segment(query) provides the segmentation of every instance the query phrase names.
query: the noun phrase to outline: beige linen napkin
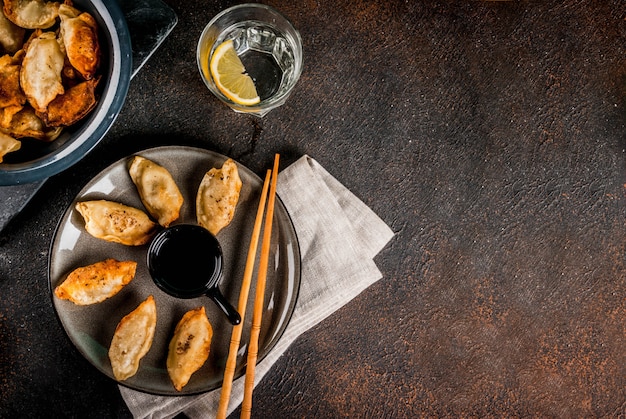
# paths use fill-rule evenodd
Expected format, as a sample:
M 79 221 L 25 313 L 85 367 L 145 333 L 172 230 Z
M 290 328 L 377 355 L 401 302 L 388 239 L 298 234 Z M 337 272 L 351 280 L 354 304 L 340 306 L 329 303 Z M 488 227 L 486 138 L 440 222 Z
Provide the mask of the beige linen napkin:
M 372 259 L 382 249 L 393 236 L 391 229 L 361 201 L 334 178 L 315 160 L 306 155 L 280 173 L 277 185 L 277 192 L 291 217 L 300 243 L 302 262 L 301 286 L 297 303 L 291 320 L 277 344 L 255 368 L 255 387 L 272 366 L 296 338 L 337 310 L 383 276 Z M 198 396 L 168 397 L 150 395 L 120 386 L 120 391 L 135 418 L 170 418 L 183 411 L 189 418 L 214 418 L 219 404 L 220 389 Z M 234 381 L 228 411 L 229 415 L 243 401 L 244 376 Z

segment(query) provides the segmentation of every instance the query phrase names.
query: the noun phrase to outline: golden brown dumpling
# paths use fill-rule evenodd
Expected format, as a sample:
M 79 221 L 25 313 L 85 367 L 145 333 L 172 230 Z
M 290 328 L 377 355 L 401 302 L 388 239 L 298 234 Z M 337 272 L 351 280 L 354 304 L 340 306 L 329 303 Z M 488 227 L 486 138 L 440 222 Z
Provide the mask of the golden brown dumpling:
M 140 304 L 137 308 L 127 315 L 118 323 L 108 353 L 114 375 L 117 380 L 125 380 L 136 374 L 138 370 L 140 361 L 147 353 L 151 347 L 156 327 L 157 316 L 156 309 L 156 305 L 153 296 L 149 296 L 145 301 Z
M 86 116 L 96 106 L 97 102 L 95 94 L 95 89 L 101 77 L 98 77 L 75 85 L 65 91 L 65 93 L 59 95 L 49 103 L 45 112 L 39 115 L 45 124 L 50 127 L 60 127 L 69 126 L 77 122 Z
M 237 165 L 232 159 L 228 159 L 224 163 L 221 169 L 213 168 L 208 171 L 201 182 L 197 195 L 196 202 L 196 210 L 198 223 L 215 235 L 232 221 L 239 198 L 242 183 L 238 173 Z
M 18 107 L 18 111 L 26 102 L 26 97 L 22 91 L 20 83 L 21 54 L 17 54 L 14 58 L 8 54 L 0 57 L 0 108 L 13 107 Z
M 206 315 L 204 306 L 185 313 L 177 325 L 175 329 L 174 335 L 169 345 L 167 361 L 167 367 L 168 373 L 173 384 L 177 391 L 181 391 L 183 387 L 187 384 L 192 374 L 202 367 L 208 358 L 210 350 L 210 346 L 213 333 L 210 323 Z
M 20 82 L 23 90 L 30 103 L 37 112 L 44 112 L 51 101 L 59 94 L 63 94 L 65 90 L 62 81 L 62 73 L 65 57 L 59 45 L 53 32 L 43 32 L 29 41 L 20 73 Z
M 0 45 L 4 51 L 13 54 L 22 48 L 26 31 L 24 28 L 18 26 L 9 20 L 5 15 L 6 14 L 0 12 Z
M 18 151 L 21 147 L 21 142 L 4 133 L 0 132 L 0 163 L 2 162 L 5 155 L 11 152 Z
M 111 242 L 134 246 L 147 243 L 156 231 L 158 225 L 151 220 L 144 212 L 136 208 L 110 201 L 102 200 L 78 202 L 76 206 L 77 211 L 82 215 L 85 221 L 85 227 L 88 233 L 97 238 Z
M 13 106 L 5 108 L 0 111 L 0 131 L 16 138 L 20 138 L 29 137 L 48 142 L 56 139 L 62 133 L 62 127 L 46 127 L 41 119 L 36 115 L 34 110 L 30 107 L 26 106 L 22 108 Z M 18 112 L 13 113 L 14 109 Z
M 89 13 L 80 11 L 69 5 L 63 4 L 59 7 L 60 25 L 60 33 L 67 57 L 70 63 L 82 76 L 86 80 L 91 80 L 94 76 L 98 68 L 100 61 L 100 49 L 97 32 L 97 24 L 95 20 Z
M 174 221 L 178 219 L 183 202 L 183 197 L 170 173 L 163 167 L 147 159 L 140 156 L 135 156 L 132 161 L 129 168 L 129 173 L 138 190 L 139 194 L 144 205 L 148 211 L 162 226 L 166 227 Z
M 101 302 L 115 295 L 134 278 L 136 270 L 137 263 L 133 261 L 118 261 L 114 259 L 107 259 L 84 267 L 80 267 L 71 272 L 63 282 L 55 288 L 55 295 L 61 299 L 66 299 L 78 305 L 88 305 Z
M 9 128 L 14 116 L 25 108 L 21 105 L 12 105 L 0 108 L 0 128 L 2 128 L 4 132 L 10 135 Z M 19 135 L 11 135 L 15 138 L 19 138 Z
M 4 0 L 4 13 L 8 19 L 20 27 L 28 29 L 47 29 L 54 25 L 58 16 L 59 2 L 48 2 L 41 0 Z

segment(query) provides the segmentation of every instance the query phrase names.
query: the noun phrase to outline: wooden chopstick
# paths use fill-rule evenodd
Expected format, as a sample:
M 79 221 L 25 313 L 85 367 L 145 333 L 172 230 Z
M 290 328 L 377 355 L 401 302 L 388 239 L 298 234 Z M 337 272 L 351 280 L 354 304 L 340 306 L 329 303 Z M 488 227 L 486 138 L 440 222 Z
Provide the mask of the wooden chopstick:
M 242 333 L 248 297 L 256 256 L 259 238 L 271 176 L 271 169 L 267 171 L 260 198 L 249 247 L 238 304 L 238 311 L 241 317 L 241 322 L 232 329 L 229 352 L 225 369 L 223 382 L 220 396 L 220 400 L 216 417 L 219 419 L 225 419 L 227 414 L 228 405 L 232 388 L 232 384 L 235 371 L 238 351 Z
M 259 337 L 264 304 L 265 287 L 270 247 L 277 179 L 278 175 L 279 155 L 276 153 L 272 173 L 272 177 L 268 201 L 268 206 L 265 221 L 257 281 L 251 332 L 248 353 L 245 379 L 244 386 L 244 398 L 242 404 L 241 418 L 250 418 L 252 407 L 252 396 L 254 385 L 254 379 L 255 369 L 258 353 L 258 341 Z

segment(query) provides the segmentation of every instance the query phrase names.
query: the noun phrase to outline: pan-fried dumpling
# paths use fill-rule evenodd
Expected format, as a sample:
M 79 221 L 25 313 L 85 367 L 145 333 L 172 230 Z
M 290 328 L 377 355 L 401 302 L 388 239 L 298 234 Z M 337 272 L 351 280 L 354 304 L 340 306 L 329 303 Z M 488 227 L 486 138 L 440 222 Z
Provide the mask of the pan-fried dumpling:
M 8 19 L 20 27 L 28 29 L 47 29 L 54 25 L 58 16 L 59 2 L 48 2 L 41 0 L 4 0 L 4 13 Z
M 196 202 L 196 212 L 198 223 L 215 235 L 232 221 L 239 198 L 242 183 L 238 173 L 237 165 L 232 159 L 228 159 L 224 163 L 221 169 L 213 168 L 208 171 L 201 182 L 197 195 Z
M 16 25 L 7 18 L 4 13 L 0 12 L 0 45 L 5 52 L 12 54 L 21 49 L 24 43 L 24 39 L 26 30 L 23 28 Z
M 23 105 L 13 105 L 0 108 L 0 128 L 2 128 L 2 131 L 10 135 L 9 129 L 14 116 L 25 108 Z M 16 135 L 12 135 L 16 138 L 20 137 Z
M 0 163 L 2 163 L 4 156 L 9 153 L 19 150 L 21 147 L 21 142 L 4 133 L 0 132 Z
M 46 127 L 41 119 L 36 115 L 34 110 L 30 107 L 11 107 L 3 108 L 0 112 L 0 131 L 16 138 L 20 138 L 29 137 L 48 142 L 55 140 L 62 133 L 62 127 Z M 18 110 L 17 112 L 13 113 L 14 110 Z
M 212 328 L 206 315 L 205 308 L 201 307 L 185 313 L 175 328 L 174 335 L 169 345 L 167 361 L 167 367 L 168 373 L 173 384 L 177 391 L 181 391 L 183 387 L 187 384 L 192 374 L 202 367 L 209 355 L 211 341 L 213 333 Z
M 59 7 L 59 15 L 61 20 L 60 27 L 60 33 L 66 52 L 70 64 L 82 75 L 85 80 L 89 80 L 93 78 L 98 68 L 100 61 L 100 49 L 97 32 L 97 24 L 95 20 L 89 13 L 80 11 L 69 5 L 63 4 Z
M 170 173 L 163 167 L 147 159 L 140 156 L 135 156 L 132 161 L 129 168 L 129 173 L 138 190 L 139 194 L 144 205 L 148 211 L 162 226 L 167 227 L 171 223 L 179 218 L 180 210 L 183 203 L 183 197 Z
M 121 319 L 116 328 L 108 353 L 114 375 L 117 380 L 125 380 L 135 375 L 138 370 L 140 361 L 147 353 L 151 347 L 156 327 L 157 316 L 156 309 L 156 305 L 153 296 L 149 296 L 146 300 L 141 303 L 136 309 Z
M 63 69 L 65 57 L 53 32 L 43 32 L 29 41 L 20 73 L 20 82 L 23 90 L 30 103 L 37 112 L 45 112 L 48 105 L 57 95 L 63 94 L 65 90 L 62 82 L 62 78 L 61 74 Z
M 118 261 L 114 259 L 107 259 L 96 263 L 73 270 L 61 284 L 55 288 L 55 295 L 61 299 L 66 299 L 78 305 L 88 305 L 101 302 L 115 295 L 134 278 L 136 270 L 137 263 L 133 261 Z
M 77 202 L 76 207 L 77 211 L 82 215 L 85 221 L 85 227 L 88 233 L 97 238 L 111 242 L 134 246 L 146 244 L 156 231 L 158 225 L 149 219 L 148 215 L 139 209 L 114 202 L 105 200 L 95 200 L 91 201 Z
M 20 83 L 21 54 L 17 54 L 14 58 L 8 54 L 0 57 L 0 108 L 5 108 L 11 106 L 18 106 L 20 110 L 26 102 L 26 97 L 22 91 Z
M 100 77 L 76 84 L 58 96 L 49 103 L 45 112 L 39 115 L 46 125 L 50 127 L 58 127 L 69 126 L 77 122 L 83 118 L 93 110 L 97 103 L 95 94 L 95 90 L 100 78 Z

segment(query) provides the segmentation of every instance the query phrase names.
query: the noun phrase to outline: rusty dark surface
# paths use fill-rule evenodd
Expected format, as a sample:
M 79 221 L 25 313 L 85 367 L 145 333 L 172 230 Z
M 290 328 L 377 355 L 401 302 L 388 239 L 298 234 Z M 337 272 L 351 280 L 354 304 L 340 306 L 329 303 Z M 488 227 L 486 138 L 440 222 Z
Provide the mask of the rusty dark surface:
M 178 25 L 133 80 L 124 110 L 105 140 L 75 167 L 50 179 L 0 235 L 0 417 L 130 417 L 115 384 L 96 371 L 72 347 L 56 319 L 47 288 L 47 258 L 56 223 L 85 182 L 118 158 L 151 146 L 169 144 L 197 145 L 230 155 L 260 174 L 271 165 L 274 152 L 280 152 L 285 166 L 305 153 L 315 158 L 386 221 L 397 234 L 376 260 L 385 277 L 343 308 L 297 340 L 255 391 L 253 417 L 391 417 L 626 417 L 626 3 L 619 1 L 514 2 L 510 1 L 269 1 L 291 19 L 304 40 L 305 72 L 288 103 L 262 120 L 233 113 L 215 100 L 203 86 L 195 64 L 195 44 L 209 18 L 233 2 L 167 1 L 179 17 Z

